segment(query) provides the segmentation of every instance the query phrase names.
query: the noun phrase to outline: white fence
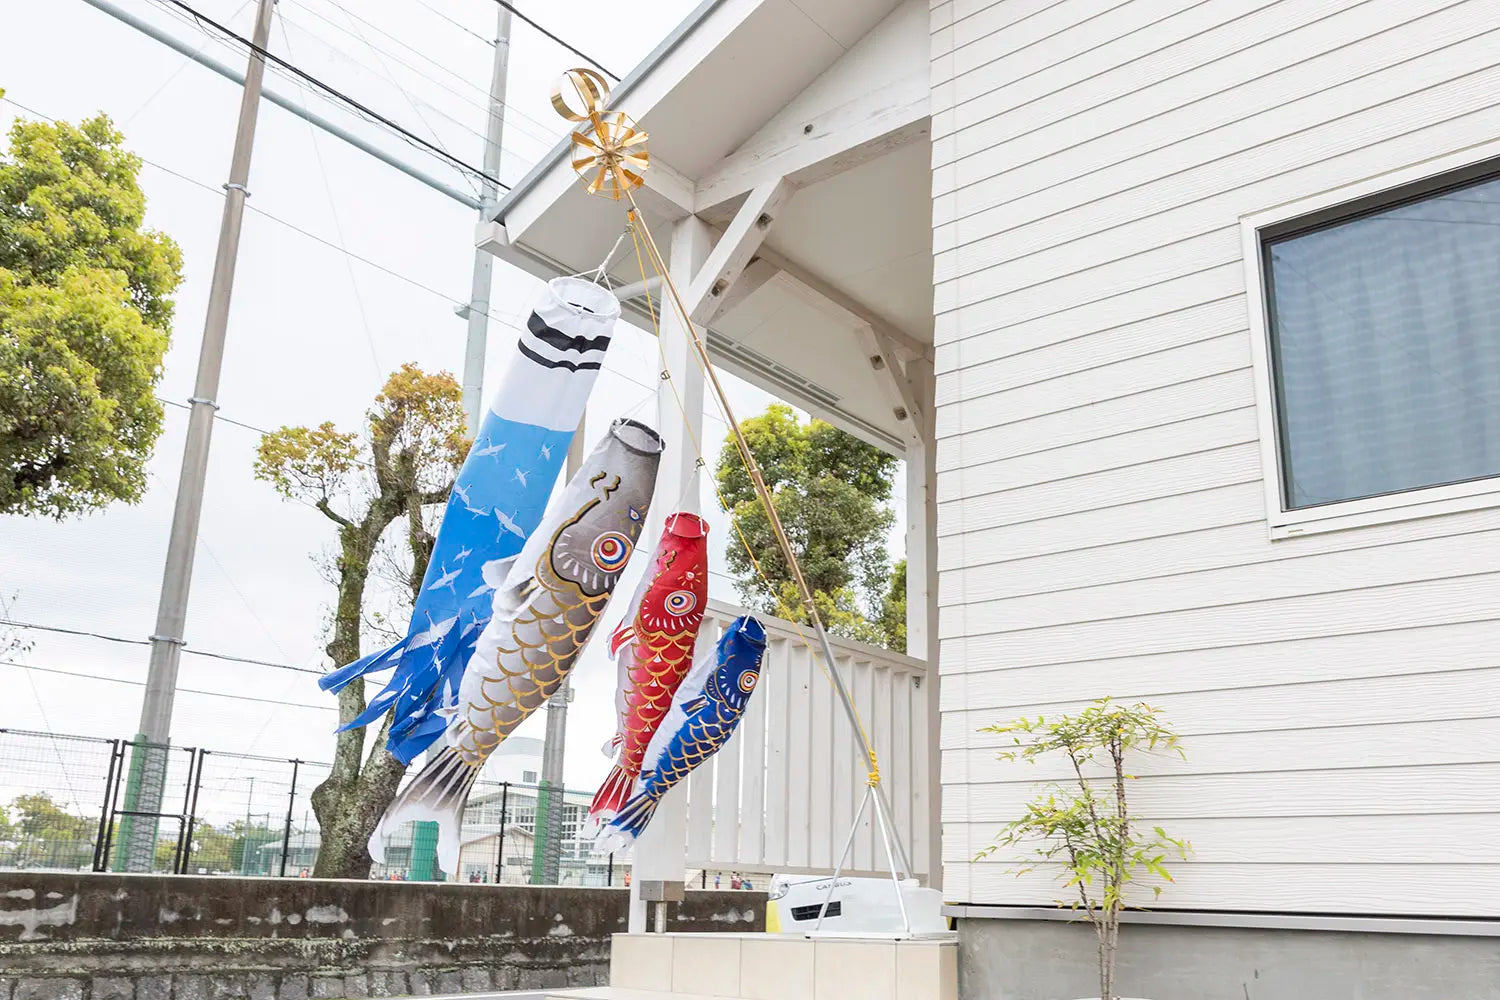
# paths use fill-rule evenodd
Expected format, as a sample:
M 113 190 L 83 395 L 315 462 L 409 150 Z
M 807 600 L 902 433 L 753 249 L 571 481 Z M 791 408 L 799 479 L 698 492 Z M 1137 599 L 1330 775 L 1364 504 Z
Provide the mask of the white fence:
M 767 632 L 768 644 L 757 688 L 744 719 L 728 745 L 690 776 L 687 815 L 687 867 L 718 870 L 740 869 L 794 873 L 826 873 L 834 868 L 865 790 L 867 767 L 832 684 L 790 622 L 757 613 Z M 882 780 L 897 829 L 922 877 L 928 852 L 926 814 L 931 801 L 926 779 L 931 742 L 926 713 L 927 663 L 889 650 L 831 636 L 839 668 L 876 749 Z M 865 810 L 846 869 L 852 874 L 881 874 L 890 871 L 871 809 Z M 699 642 L 716 642 L 724 627 L 745 610 L 711 600 Z

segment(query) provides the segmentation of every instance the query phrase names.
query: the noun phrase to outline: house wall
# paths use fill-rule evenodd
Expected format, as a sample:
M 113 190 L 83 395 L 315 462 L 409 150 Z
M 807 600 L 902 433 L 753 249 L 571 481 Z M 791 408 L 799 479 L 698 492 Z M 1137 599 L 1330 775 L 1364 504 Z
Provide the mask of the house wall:
M 1239 218 L 1492 140 L 1500 133 L 1500 23 L 1489 0 L 948 0 L 932 3 L 933 157 L 945 897 L 959 903 L 1048 905 L 1059 893 L 1048 870 L 1016 878 L 1005 858 L 971 860 L 1052 771 L 997 763 L 998 738 L 976 732 L 995 720 L 1068 711 L 1101 694 L 1157 704 L 1184 737 L 1188 759 L 1140 761 L 1133 807 L 1195 845 L 1161 905 L 1198 910 L 1500 917 L 1500 615 L 1500 511 L 1487 509 L 1273 541 L 1268 534 L 1254 382 Z

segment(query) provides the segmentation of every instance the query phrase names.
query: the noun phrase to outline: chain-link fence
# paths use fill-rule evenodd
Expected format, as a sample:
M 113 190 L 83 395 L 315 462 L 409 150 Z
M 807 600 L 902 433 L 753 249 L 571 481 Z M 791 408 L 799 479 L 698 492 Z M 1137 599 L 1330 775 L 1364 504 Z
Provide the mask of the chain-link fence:
M 148 744 L 127 740 L 0 729 L 0 869 L 78 870 L 306 877 L 314 873 L 322 840 L 311 795 L 330 774 L 328 764 L 205 749 Z M 464 816 L 458 872 L 441 873 L 435 867 L 435 839 L 417 823 L 404 823 L 385 835 L 385 863 L 371 869 L 372 879 L 437 879 L 519 884 L 625 885 L 628 860 L 591 856 L 585 821 L 591 793 L 518 782 L 480 780 L 474 788 Z M 557 875 L 547 879 L 546 838 L 556 838 Z M 553 818 L 543 822 L 539 841 L 538 812 Z M 546 807 L 561 798 L 560 809 Z

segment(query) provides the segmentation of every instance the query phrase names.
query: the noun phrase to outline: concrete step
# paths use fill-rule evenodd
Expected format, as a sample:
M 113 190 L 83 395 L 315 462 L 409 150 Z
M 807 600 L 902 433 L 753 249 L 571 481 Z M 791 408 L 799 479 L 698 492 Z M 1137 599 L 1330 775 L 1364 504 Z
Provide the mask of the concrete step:
M 957 935 L 946 933 L 916 937 L 828 936 L 815 938 L 789 934 L 671 934 L 615 934 L 612 940 L 610 981 L 616 993 L 574 992 L 571 1000 L 796 1000 L 957 1000 Z

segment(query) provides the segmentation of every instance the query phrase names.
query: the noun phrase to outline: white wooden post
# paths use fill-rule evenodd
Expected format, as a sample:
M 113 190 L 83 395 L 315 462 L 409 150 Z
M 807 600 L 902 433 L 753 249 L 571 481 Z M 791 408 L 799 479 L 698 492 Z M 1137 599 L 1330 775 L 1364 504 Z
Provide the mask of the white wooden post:
M 922 418 L 912 422 L 920 432 L 909 436 L 906 460 L 907 654 L 926 661 L 928 666 L 922 693 L 925 697 L 925 738 L 928 743 L 927 774 L 915 776 L 914 789 L 926 788 L 925 797 L 919 791 L 913 802 L 914 865 L 927 867 L 929 887 L 942 888 L 940 754 L 937 749 L 940 718 L 939 685 L 938 592 L 936 525 L 936 465 L 933 363 L 925 358 L 911 358 L 903 366 L 904 380 Z
M 650 549 L 660 536 L 666 516 L 678 510 L 699 513 L 699 490 L 693 480 L 698 456 L 692 439 L 702 442 L 705 379 L 694 357 L 691 341 L 675 311 L 665 306 L 661 309 L 660 334 L 661 349 L 673 382 L 659 381 L 657 389 L 657 426 L 666 442 L 654 498 L 640 543 Z M 634 846 L 628 929 L 631 934 L 647 932 L 647 905 L 640 897 L 642 882 L 683 882 L 686 862 L 686 786 L 685 782 L 665 795 L 648 827 Z M 695 215 L 674 224 L 667 264 L 677 288 L 688 288 L 713 247 L 713 230 Z

